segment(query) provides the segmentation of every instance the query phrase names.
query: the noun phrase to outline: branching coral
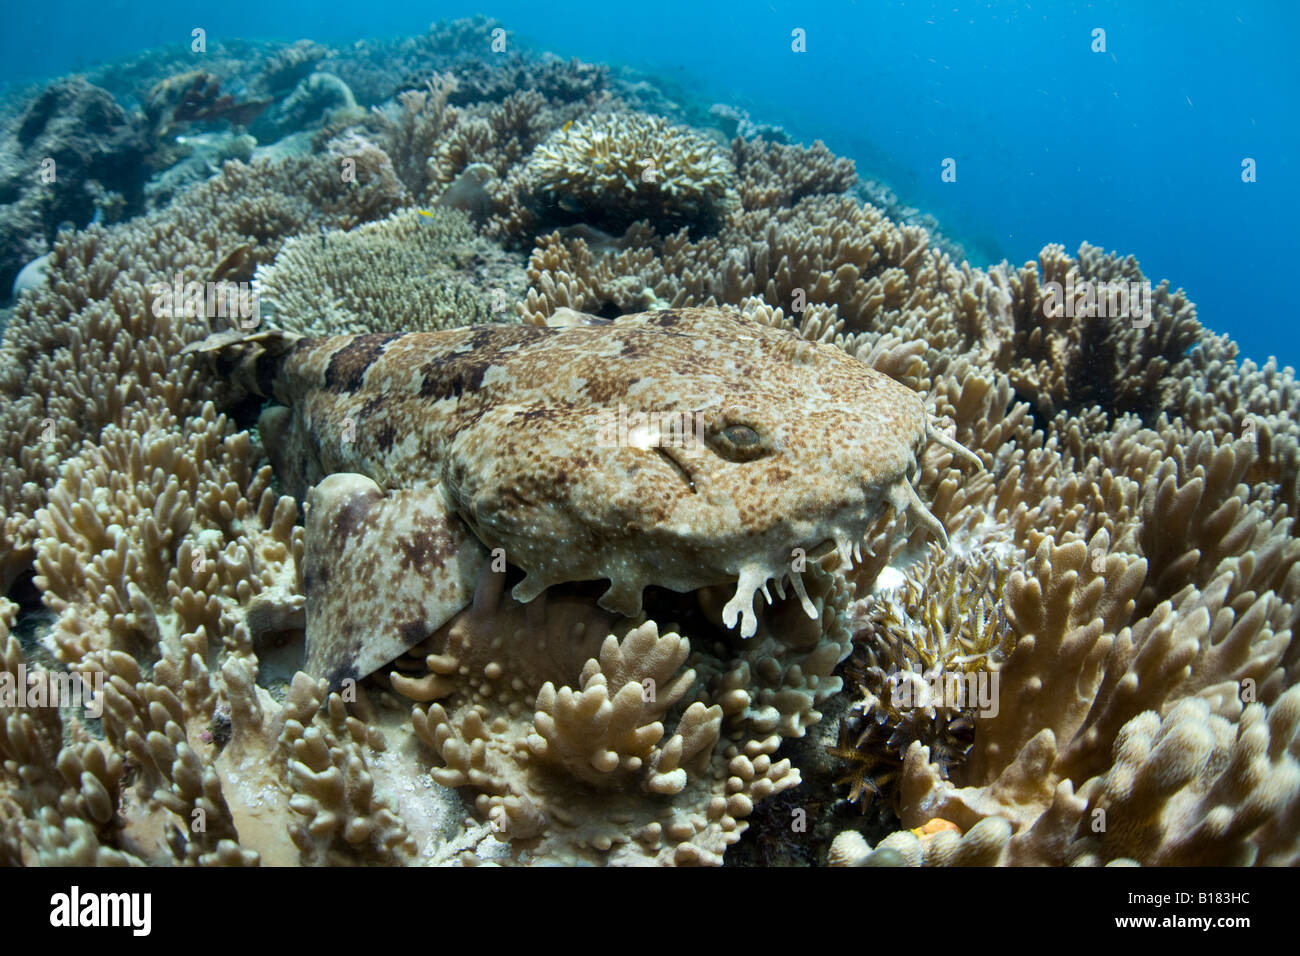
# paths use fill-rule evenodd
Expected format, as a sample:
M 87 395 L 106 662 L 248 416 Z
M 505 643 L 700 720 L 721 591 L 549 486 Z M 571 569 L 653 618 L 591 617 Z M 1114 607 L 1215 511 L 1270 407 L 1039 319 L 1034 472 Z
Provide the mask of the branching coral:
M 854 162 L 835 156 L 819 139 L 811 148 L 737 138 L 732 144 L 732 157 L 739 182 L 739 195 L 744 210 L 788 207 L 810 195 L 843 193 L 856 183 L 857 178 Z
M 66 666 L 84 675 L 107 674 L 103 742 L 51 709 L 25 708 L 6 717 L 12 751 L 1 789 L 18 787 L 14 823 L 6 832 L 6 857 L 28 861 L 252 863 L 275 842 L 252 839 L 261 851 L 238 847 L 238 805 L 213 762 L 230 724 L 219 719 L 265 691 L 230 675 L 256 675 L 256 649 L 267 636 L 292 630 L 301 608 L 301 531 L 294 531 L 295 504 L 270 492 L 270 475 L 251 439 L 205 401 L 215 384 L 199 376 L 180 348 L 211 328 L 206 308 L 189 310 L 162 291 L 207 280 L 249 278 L 258 261 L 270 261 L 287 231 L 354 221 L 365 194 L 335 192 L 332 162 L 293 161 L 226 168 L 219 178 L 188 193 L 185 203 L 130 224 L 71 235 L 55 245 L 46 288 L 26 298 L 5 333 L 3 367 L 10 454 L 5 458 L 5 585 L 33 564 L 43 601 L 58 615 L 40 642 Z M 346 722 L 335 712 L 327 740 L 328 765 L 306 729 L 301 771 L 288 763 L 294 739 L 261 761 L 305 813 L 307 797 L 342 816 L 341 840 L 354 851 L 369 841 L 350 839 L 369 826 L 377 853 L 394 853 L 402 839 L 370 795 L 350 745 L 336 735 Z M 39 760 L 43 760 L 86 791 L 77 801 L 54 784 L 27 787 L 22 768 Z M 335 832 L 316 819 L 297 846 L 306 859 L 325 859 Z M 10 639 L 5 669 L 12 674 L 23 659 Z M 330 765 L 345 777 L 341 797 L 332 790 Z M 317 702 L 294 717 L 306 728 Z M 218 677 L 211 670 L 219 656 L 228 656 Z M 274 712 L 278 707 L 267 697 L 257 707 Z M 255 662 L 238 673 L 237 656 Z
M 731 660 L 695 650 L 684 636 L 661 632 L 653 620 L 613 635 L 586 603 L 561 594 L 522 606 L 503 596 L 501 574 L 488 573 L 480 583 L 473 606 L 423 647 L 430 680 L 398 673 L 392 687 L 418 699 L 439 698 L 413 713 L 414 730 L 442 764 L 431 772 L 441 784 L 474 790 L 476 811 L 517 859 L 592 859 L 608 863 L 720 863 L 724 849 L 740 837 L 755 803 L 798 783 L 798 772 L 773 756 L 783 736 L 798 736 L 821 716 L 813 709 L 841 686 L 831 673 L 849 648 L 841 617 L 848 593 L 827 574 L 809 582 L 821 616 L 811 623 L 794 600 L 781 604 Z M 821 643 L 821 633 L 836 635 L 835 642 Z
M 761 297 L 768 305 L 801 311 L 809 305 L 834 306 L 850 331 L 891 329 L 899 324 L 943 324 L 956 307 L 951 300 L 962 285 L 961 275 L 941 254 L 927 246 L 925 234 L 917 228 L 895 226 L 874 210 L 846 197 L 811 196 L 790 207 L 756 209 L 731 216 L 718 235 L 693 241 L 684 230 L 661 238 L 640 225 L 624 234 L 619 253 L 596 259 L 584 239 L 547 235 L 534 251 L 529 273 L 534 287 L 524 305 L 524 314 L 537 320 L 563 305 L 599 313 L 608 306 L 627 311 L 634 296 L 644 302 L 649 289 L 654 300 L 669 306 L 739 304 L 749 296 Z
M 1196 341 L 1201 330 L 1193 308 L 1181 291 L 1173 292 L 1166 282 L 1128 302 L 1130 290 L 1140 289 L 1146 281 L 1133 257 L 1121 259 L 1084 244 L 1076 261 L 1066 255 L 1062 246 L 1047 246 L 1040 254 L 1037 266 L 1030 264 L 1014 273 L 1007 269 L 994 270 L 992 276 L 1008 292 L 1014 329 L 1003 361 L 1016 389 L 1035 404 L 1041 414 L 1050 417 L 1060 410 L 1078 411 L 1097 404 L 1116 415 L 1134 411 L 1148 421 L 1165 405 L 1163 392 L 1171 386 L 1170 370 Z M 1119 310 L 1118 290 L 1125 292 L 1126 307 Z M 1114 304 L 1108 300 L 1112 288 L 1116 291 Z
M 1146 562 L 1110 551 L 1104 531 L 1087 544 L 1079 541 L 1053 548 L 1045 538 L 1028 573 L 1012 573 L 1002 596 L 1016 645 L 998 671 L 1003 690 L 994 716 L 977 715 L 973 747 L 956 768 L 917 741 L 908 746 L 899 783 L 899 812 L 906 826 L 941 817 L 966 828 L 997 817 L 1009 822 L 1015 835 L 1002 862 L 1070 863 L 1111 861 L 1237 863 L 1254 861 L 1265 847 L 1254 832 L 1275 815 L 1289 814 L 1298 797 L 1295 759 L 1285 755 L 1294 736 L 1292 691 L 1274 699 L 1290 634 L 1272 629 L 1289 621 L 1289 613 L 1277 614 L 1278 597 L 1244 592 L 1235 612 L 1226 602 L 1234 577 L 1226 573 L 1203 592 L 1190 585 L 1143 618 L 1136 611 Z M 1135 741 L 1155 738 L 1163 716 L 1178 723 L 1161 753 L 1183 762 L 1161 769 Z M 1207 789 L 1219 795 L 1214 827 L 1221 840 L 1194 835 Z M 1143 766 L 1150 785 L 1134 781 L 1125 766 Z M 1243 734 L 1240 756 L 1230 757 L 1232 735 Z M 1255 795 L 1236 789 L 1244 778 L 1255 779 Z M 1272 753 L 1268 761 L 1247 754 Z M 1278 736 L 1263 729 L 1265 718 Z
M 456 78 L 450 74 L 434 74 L 421 89 L 404 91 L 397 98 L 397 102 L 384 109 L 376 107 L 370 125 L 375 127 L 379 143 L 392 159 L 397 175 L 411 196 L 418 201 L 426 201 L 439 183 L 435 169 L 429 161 L 455 129 L 459 120 L 459 111 L 448 103 L 448 98 L 456 88 Z
M 250 280 L 257 265 L 271 262 L 287 234 L 330 226 L 346 228 L 392 210 L 391 200 L 374 193 L 370 184 L 344 185 L 333 162 L 322 158 L 226 166 L 220 176 L 186 194 L 185 202 L 130 223 L 71 234 L 57 242 L 49 260 L 47 286 L 23 300 L 7 328 L 0 357 L 0 391 L 5 396 L 0 508 L 4 513 L 6 584 L 29 562 L 36 531 L 34 517 L 63 462 L 85 441 L 96 442 L 104 427 L 136 428 L 169 413 L 178 423 L 199 412 L 203 401 L 220 395 L 218 384 L 196 375 L 193 360 L 180 354 L 185 343 L 204 337 L 218 322 L 201 293 L 198 301 L 172 295 L 176 287 L 206 289 L 209 282 Z

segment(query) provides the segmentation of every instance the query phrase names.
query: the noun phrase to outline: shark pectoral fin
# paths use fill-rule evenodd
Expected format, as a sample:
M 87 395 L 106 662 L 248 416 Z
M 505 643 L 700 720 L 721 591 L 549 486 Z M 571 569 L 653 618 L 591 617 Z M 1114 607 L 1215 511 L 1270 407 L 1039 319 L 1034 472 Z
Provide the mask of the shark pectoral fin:
M 465 524 L 447 506 L 439 487 L 384 493 L 374 481 L 360 474 L 331 474 L 309 491 L 305 533 L 305 562 L 307 673 L 337 686 L 344 678 L 360 679 L 424 640 L 472 601 L 476 581 L 489 561 L 489 554 Z

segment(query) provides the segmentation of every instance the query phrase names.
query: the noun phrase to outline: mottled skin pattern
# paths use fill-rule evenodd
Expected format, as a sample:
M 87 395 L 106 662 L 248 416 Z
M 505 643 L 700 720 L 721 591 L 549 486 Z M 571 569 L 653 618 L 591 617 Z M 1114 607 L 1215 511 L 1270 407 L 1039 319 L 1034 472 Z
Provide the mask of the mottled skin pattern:
M 629 616 L 639 612 L 642 588 L 652 584 L 681 591 L 736 581 L 737 593 L 723 615 L 729 627 L 740 617 L 745 637 L 755 631 L 753 597 L 769 580 L 786 578 L 801 595 L 803 583 L 791 572 L 792 552 L 833 542 L 845 557 L 886 504 L 910 508 L 915 499 L 908 484 L 927 439 L 927 416 L 920 396 L 841 351 L 718 309 L 677 309 L 622 317 L 609 323 L 563 328 L 480 326 L 442 332 L 302 339 L 283 357 L 273 381 L 274 398 L 286 405 L 263 416 L 268 447 L 287 490 L 299 496 L 328 474 L 360 473 L 389 493 L 418 493 L 463 521 L 487 548 L 503 548 L 507 559 L 528 573 L 514 595 L 527 602 L 554 582 L 605 579 L 611 582 L 601 604 Z M 675 446 L 644 428 L 618 434 L 620 404 L 634 426 L 636 413 L 689 413 L 692 432 Z

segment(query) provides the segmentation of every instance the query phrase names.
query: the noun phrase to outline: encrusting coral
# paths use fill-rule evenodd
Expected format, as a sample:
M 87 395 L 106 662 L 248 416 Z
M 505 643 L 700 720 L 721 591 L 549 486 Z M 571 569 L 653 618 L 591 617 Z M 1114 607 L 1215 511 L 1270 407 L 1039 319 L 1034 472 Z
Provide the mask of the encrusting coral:
M 729 148 L 672 120 L 629 110 L 617 78 L 585 66 L 506 57 L 498 71 L 457 51 L 495 23 L 479 19 L 385 50 L 420 76 L 304 43 L 264 59 L 253 94 L 282 99 L 320 67 L 378 110 L 335 113 L 316 132 L 316 155 L 236 162 L 138 219 L 58 234 L 42 281 L 20 295 L 0 347 L 0 529 L 0 685 L 41 689 L 24 701 L 0 694 L 0 864 L 512 863 L 721 864 L 771 797 L 796 807 L 838 797 L 873 809 L 828 845 L 799 853 L 839 865 L 1294 865 L 1300 858 L 1300 549 L 1300 397 L 1292 370 L 1240 361 L 1231 342 L 1204 329 L 1182 291 L 1147 282 L 1134 258 L 1049 245 L 1034 263 L 980 269 L 955 261 L 945 244 L 856 197 L 854 167 L 825 149 L 736 137 Z M 887 510 L 867 532 L 855 567 L 809 558 L 810 619 L 797 599 L 776 599 L 745 640 L 721 625 L 730 586 L 679 595 L 647 588 L 644 617 L 628 620 L 596 606 L 601 587 L 557 585 L 525 605 L 507 595 L 507 569 L 484 571 L 470 607 L 368 679 L 333 691 L 302 674 L 304 521 L 230 387 L 184 349 L 240 319 L 256 278 L 265 324 L 294 332 L 406 331 L 500 319 L 500 304 L 532 326 L 666 308 L 730 306 L 754 320 L 836 347 L 920 393 L 943 435 L 919 457 L 912 484 L 950 541 L 939 550 L 927 529 Z M 102 717 L 38 702 L 71 673 L 103 682 Z M 793 763 L 797 740 L 831 744 L 830 770 Z M 1134 314 L 1100 313 L 1122 284 Z M 234 49 L 209 63 L 219 80 L 235 75 Z M 499 243 L 529 251 L 526 280 Z M 983 471 L 960 467 L 955 441 L 981 459 Z M 959 686 L 975 696 L 926 698 L 921 691 Z M 812 839 L 786 824 L 780 841 Z M 144 91 L 162 79 L 139 68 Z

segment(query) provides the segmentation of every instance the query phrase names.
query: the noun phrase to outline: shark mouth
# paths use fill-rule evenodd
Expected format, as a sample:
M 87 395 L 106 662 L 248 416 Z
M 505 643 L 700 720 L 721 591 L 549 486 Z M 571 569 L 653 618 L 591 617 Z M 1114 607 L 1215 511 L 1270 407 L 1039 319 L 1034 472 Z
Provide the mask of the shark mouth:
M 802 577 L 802 568 L 796 570 L 795 562 L 785 561 L 775 564 L 754 561 L 742 565 L 738 571 L 736 591 L 723 610 L 723 624 L 732 629 L 739 619 L 741 625 L 740 634 L 744 639 L 753 636 L 757 628 L 757 618 L 753 609 L 755 594 L 762 593 L 768 605 L 773 603 L 769 581 L 779 598 L 786 598 L 785 588 L 787 581 L 809 619 L 817 619 L 819 612 L 807 593 Z M 911 524 L 923 527 L 947 547 L 948 541 L 944 527 L 925 506 L 907 479 L 900 479 L 886 492 L 885 499 L 897 513 L 906 514 Z M 817 560 L 833 551 L 839 555 L 841 571 L 849 571 L 862 560 L 860 533 L 855 541 L 848 535 L 830 537 L 809 548 L 791 549 L 792 556 L 801 552 L 809 560 Z
M 757 618 L 753 609 L 755 593 L 762 593 L 769 606 L 774 602 L 767 582 L 772 581 L 778 597 L 785 599 L 785 582 L 789 583 L 808 617 L 815 620 L 820 612 L 808 596 L 801 573 L 788 563 L 773 565 L 751 562 L 742 566 L 738 573 L 736 591 L 723 610 L 723 624 L 733 629 L 739 620 L 742 639 L 752 637 L 757 631 Z M 896 512 L 907 516 L 910 524 L 924 528 L 946 548 L 949 542 L 945 528 L 923 503 L 910 481 L 905 476 L 887 488 L 884 497 Z M 838 552 L 842 570 L 851 570 L 862 558 L 860 543 L 851 543 L 848 537 L 831 537 L 804 552 L 810 556 L 815 552 L 828 553 L 827 545 Z M 949 437 L 927 416 L 926 440 L 935 442 L 980 470 L 984 467 L 980 458 L 955 440 Z

